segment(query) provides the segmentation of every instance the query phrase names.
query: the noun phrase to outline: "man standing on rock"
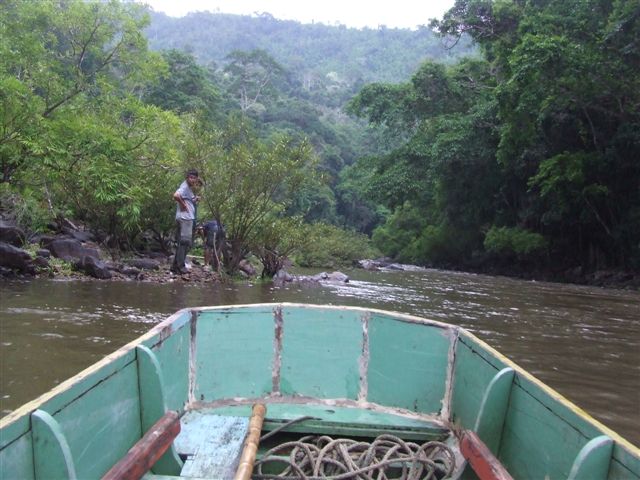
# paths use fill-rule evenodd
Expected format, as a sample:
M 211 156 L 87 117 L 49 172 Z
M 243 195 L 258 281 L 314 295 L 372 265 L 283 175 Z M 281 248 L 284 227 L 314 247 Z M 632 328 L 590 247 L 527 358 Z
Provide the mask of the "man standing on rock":
M 173 195 L 174 200 L 177 202 L 176 217 L 177 226 L 176 239 L 177 245 L 176 252 L 171 269 L 172 272 L 182 274 L 187 272 L 185 265 L 186 257 L 192 243 L 195 220 L 196 203 L 199 201 L 199 197 L 194 194 L 192 188 L 200 183 L 198 171 L 192 169 L 187 171 L 185 179 Z

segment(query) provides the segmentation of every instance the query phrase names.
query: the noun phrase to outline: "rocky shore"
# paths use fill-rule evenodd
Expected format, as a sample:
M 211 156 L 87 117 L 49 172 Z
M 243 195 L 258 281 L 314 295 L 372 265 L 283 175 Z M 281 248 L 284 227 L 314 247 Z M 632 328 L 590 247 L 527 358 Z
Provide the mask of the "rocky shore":
M 35 235 L 28 237 L 22 229 L 10 222 L 0 219 L 0 277 L 9 278 L 21 277 L 32 278 L 37 277 L 82 280 L 98 279 L 102 280 L 139 281 L 159 283 L 180 282 L 198 283 L 221 282 L 225 275 L 203 264 L 202 257 L 189 256 L 186 274 L 177 274 L 169 271 L 173 259 L 172 255 L 160 252 L 148 252 L 124 256 L 115 261 L 108 252 L 101 248 L 92 232 L 79 228 L 71 222 L 52 230 L 51 233 Z M 315 286 L 324 281 L 345 283 L 349 281 L 349 277 L 341 272 L 323 273 L 312 276 L 294 276 L 282 269 L 273 279 L 274 286 L 298 285 L 305 286 Z M 255 278 L 259 275 L 255 267 L 247 261 L 241 261 L 239 274 L 245 278 Z
M 11 221 L 0 219 L 0 278 L 27 277 L 48 277 L 79 280 L 91 279 L 164 283 L 179 281 L 192 283 L 221 282 L 226 275 L 203 265 L 202 258 L 191 256 L 188 272 L 184 274 L 176 274 L 170 271 L 172 255 L 156 251 L 140 253 L 130 253 L 116 252 L 117 256 L 101 247 L 94 234 L 69 221 L 55 227 L 47 234 L 28 235 Z M 467 268 L 467 272 L 513 277 L 528 280 L 549 281 L 634 290 L 640 290 L 640 271 L 607 271 L 585 272 L 578 268 L 559 272 L 535 271 L 522 271 L 515 268 Z M 296 285 L 305 287 L 317 286 L 324 282 L 335 283 L 348 283 L 349 277 L 341 272 L 324 272 L 311 276 L 295 276 L 282 269 L 272 279 L 274 286 Z M 424 267 L 398 264 L 389 259 L 367 260 L 359 261 L 357 267 L 367 270 L 401 270 L 424 269 Z M 249 261 L 242 261 L 239 274 L 249 279 L 260 275 Z M 449 270 L 457 270 L 454 265 Z
M 593 272 L 586 272 L 581 268 L 555 271 L 535 269 L 524 270 L 515 266 L 509 266 L 498 267 L 494 265 L 478 266 L 466 266 L 466 268 L 460 268 L 454 265 L 448 265 L 444 270 L 456 271 L 494 276 L 502 276 L 530 281 L 542 281 L 602 287 L 609 288 L 631 290 L 640 290 L 640 272 L 629 270 L 624 271 L 616 270 L 601 270 Z M 382 269 L 407 271 L 424 270 L 426 267 L 394 263 L 389 259 L 380 259 L 376 260 L 360 260 L 358 267 L 373 271 Z
M 97 279 L 102 280 L 127 280 L 163 283 L 175 281 L 192 282 L 219 282 L 222 275 L 201 264 L 197 259 L 192 259 L 188 273 L 177 275 L 170 271 L 172 256 L 161 252 L 151 252 L 123 255 L 120 251 L 117 260 L 107 251 L 101 247 L 93 233 L 78 227 L 71 222 L 54 229 L 49 233 L 27 236 L 24 231 L 14 224 L 5 220 L 0 220 L 0 277 L 48 277 L 81 280 Z

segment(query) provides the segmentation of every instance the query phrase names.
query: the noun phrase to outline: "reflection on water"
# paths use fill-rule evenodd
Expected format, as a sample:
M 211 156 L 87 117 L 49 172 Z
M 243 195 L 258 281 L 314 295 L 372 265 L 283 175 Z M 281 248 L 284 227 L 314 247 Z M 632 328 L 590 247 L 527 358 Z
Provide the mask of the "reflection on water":
M 180 308 L 194 306 L 275 302 L 292 302 L 372 307 L 408 313 L 465 327 L 600 420 L 636 444 L 640 444 L 640 293 L 535 282 L 435 270 L 372 272 L 355 270 L 349 272 L 353 279 L 346 285 L 325 285 L 319 288 L 292 287 L 277 289 L 265 284 L 209 285 L 127 283 L 109 282 L 17 281 L 0 283 L 0 406 L 4 413 L 37 396 L 145 332 L 154 324 Z

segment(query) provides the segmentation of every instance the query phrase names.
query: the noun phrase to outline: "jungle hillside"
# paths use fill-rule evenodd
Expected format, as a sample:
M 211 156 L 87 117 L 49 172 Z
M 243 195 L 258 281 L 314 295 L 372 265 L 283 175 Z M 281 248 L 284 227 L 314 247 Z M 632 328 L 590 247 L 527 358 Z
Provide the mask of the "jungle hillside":
M 114 255 L 155 250 L 171 252 L 175 207 L 172 196 L 188 168 L 198 168 L 203 179 L 198 219 L 216 218 L 226 226 L 228 249 L 224 265 L 232 273 L 247 256 L 259 259 L 267 276 L 273 275 L 290 259 L 303 266 L 337 265 L 376 255 L 425 266 L 579 282 L 596 271 L 639 272 L 640 261 L 640 4 L 630 0 L 460 0 L 440 19 L 426 19 L 420 29 L 361 29 L 278 20 L 266 12 L 252 16 L 202 13 L 174 19 L 130 2 L 38 1 L 7 0 L 0 5 L 0 214 L 35 236 L 70 218 L 87 226 Z

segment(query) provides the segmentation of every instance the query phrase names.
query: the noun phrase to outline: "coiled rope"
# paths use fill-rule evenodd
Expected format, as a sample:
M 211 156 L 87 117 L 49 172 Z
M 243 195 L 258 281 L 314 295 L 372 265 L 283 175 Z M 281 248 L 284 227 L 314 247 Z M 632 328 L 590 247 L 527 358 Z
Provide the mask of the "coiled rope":
M 440 480 L 451 476 L 455 468 L 455 459 L 452 450 L 442 442 L 432 441 L 419 445 L 412 442 L 406 442 L 392 435 L 380 435 L 372 443 L 346 439 L 336 439 L 326 436 L 306 436 L 297 441 L 286 442 L 271 449 L 255 464 L 252 478 L 258 480 L 287 480 L 291 479 L 314 480 L 326 479 L 337 480 L 357 479 L 368 480 Z M 263 473 L 263 467 L 275 464 L 285 465 L 284 471 L 276 475 Z

